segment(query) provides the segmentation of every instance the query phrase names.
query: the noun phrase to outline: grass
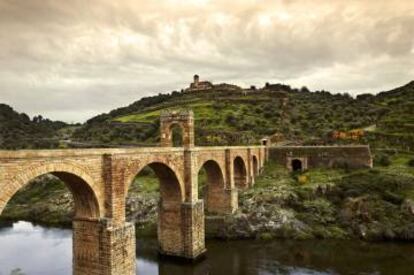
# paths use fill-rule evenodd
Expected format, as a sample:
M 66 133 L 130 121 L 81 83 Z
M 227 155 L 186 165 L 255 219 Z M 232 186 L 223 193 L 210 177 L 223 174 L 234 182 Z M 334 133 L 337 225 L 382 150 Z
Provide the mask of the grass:
M 125 116 L 118 117 L 114 119 L 114 121 L 123 122 L 134 122 L 149 123 L 153 123 L 159 118 L 161 111 L 165 109 L 169 109 L 168 107 L 166 108 L 159 108 L 161 109 L 146 112 L 146 111 L 138 113 Z M 196 120 L 198 119 L 215 116 L 214 115 L 212 104 L 212 102 L 203 102 L 187 104 L 180 106 L 180 109 L 191 109 L 194 111 Z
M 211 130 L 234 130 L 233 128 L 228 126 L 225 121 L 226 116 L 231 114 L 235 116 L 240 116 L 243 110 L 249 109 L 249 105 L 241 103 L 237 104 L 230 104 L 226 105 L 225 110 L 220 109 L 216 106 L 214 101 L 205 100 L 195 103 L 180 105 L 179 109 L 189 109 L 193 110 L 197 126 L 201 126 Z M 126 123 L 155 123 L 159 118 L 161 111 L 165 109 L 169 109 L 168 107 L 155 110 L 142 112 L 114 118 L 112 121 Z M 256 117 L 252 114 L 245 114 L 243 118 L 246 120 L 254 120 Z
M 142 194 L 149 193 L 154 193 L 159 192 L 159 182 L 155 175 L 138 175 L 134 180 L 129 189 L 128 193 L 144 193 Z
M 80 128 L 74 134 L 74 139 L 90 142 L 118 144 L 148 143 L 155 143 L 159 137 L 158 121 L 161 110 L 170 109 L 193 109 L 195 116 L 195 134 L 197 145 L 230 145 L 257 144 L 262 137 L 277 133 L 283 135 L 287 141 L 295 141 L 305 143 L 348 143 L 354 141 L 336 141 L 329 138 L 331 131 L 346 131 L 376 125 L 376 129 L 370 132 L 359 142 L 368 143 L 376 147 L 390 147 L 402 150 L 412 150 L 414 146 L 410 137 L 413 125 L 413 115 L 411 111 L 413 104 L 412 91 L 413 87 L 412 83 L 385 95 L 373 96 L 370 100 L 356 99 L 341 95 L 335 95 L 325 92 L 308 93 L 285 87 L 279 91 L 267 92 L 260 90 L 252 94 L 233 93 L 219 90 L 196 93 L 173 93 L 169 95 L 160 95 L 140 100 L 129 106 L 115 110 L 109 114 L 101 115 Z M 121 122 L 114 126 L 110 123 L 103 122 Z

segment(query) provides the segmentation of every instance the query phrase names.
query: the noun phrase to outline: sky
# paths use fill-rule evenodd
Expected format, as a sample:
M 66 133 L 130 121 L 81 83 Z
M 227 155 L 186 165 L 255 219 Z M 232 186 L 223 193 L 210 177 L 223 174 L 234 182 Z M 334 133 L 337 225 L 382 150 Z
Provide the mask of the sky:
M 254 85 L 261 87 L 265 82 L 289 84 L 293 87 L 307 86 L 311 90 L 325 90 L 350 94 L 375 93 L 403 85 L 414 79 L 414 1 L 410 0 L 279 0 L 234 0 L 230 1 L 198 0 L 24 0 L 0 0 L 0 101 L 32 116 L 39 114 L 52 119 L 70 122 L 82 122 L 95 115 L 128 105 L 142 97 L 181 89 L 188 86 L 194 74 L 199 74 L 201 79 L 219 83 L 225 82 L 247 87 Z

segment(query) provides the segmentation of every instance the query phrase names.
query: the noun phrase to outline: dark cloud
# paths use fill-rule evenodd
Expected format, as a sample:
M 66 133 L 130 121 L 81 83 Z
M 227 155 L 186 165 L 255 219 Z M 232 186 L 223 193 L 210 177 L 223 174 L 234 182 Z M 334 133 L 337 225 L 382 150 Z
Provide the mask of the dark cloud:
M 227 1 L 200 0 L 184 1 L 177 0 L 145 1 L 74 0 L 68 1 L 40 0 L 0 0 L 0 100 L 32 115 L 41 113 L 52 118 L 70 121 L 83 121 L 91 116 L 132 102 L 140 97 L 185 87 L 195 72 L 215 82 L 225 81 L 246 86 L 251 84 L 260 85 L 267 81 L 288 83 L 294 86 L 306 85 L 312 89 L 322 89 L 353 94 L 382 91 L 412 80 L 414 73 L 414 4 L 406 0 L 394 1 L 379 0 L 295 1 L 253 0 Z

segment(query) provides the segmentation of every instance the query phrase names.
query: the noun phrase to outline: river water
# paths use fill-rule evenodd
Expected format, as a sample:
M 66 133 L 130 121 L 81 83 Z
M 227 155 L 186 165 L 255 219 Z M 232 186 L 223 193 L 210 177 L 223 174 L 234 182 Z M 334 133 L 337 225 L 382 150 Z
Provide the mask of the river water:
M 151 239 L 137 240 L 137 274 L 142 275 L 259 275 L 282 274 L 389 274 L 414 274 L 414 243 L 368 243 L 356 241 L 328 241 L 324 240 L 306 241 L 212 241 L 207 242 L 207 259 L 196 264 L 183 264 L 159 259 L 157 255 L 157 241 Z M 48 228 L 33 225 L 27 222 L 17 222 L 10 227 L 0 228 L 0 275 L 19 274 L 47 275 L 66 274 L 71 274 L 72 235 L 71 230 Z

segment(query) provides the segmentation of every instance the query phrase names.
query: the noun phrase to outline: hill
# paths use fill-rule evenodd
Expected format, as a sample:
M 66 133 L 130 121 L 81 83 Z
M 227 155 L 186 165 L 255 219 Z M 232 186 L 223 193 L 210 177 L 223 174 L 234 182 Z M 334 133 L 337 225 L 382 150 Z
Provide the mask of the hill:
M 157 145 L 159 141 L 159 114 L 164 109 L 192 109 L 195 114 L 196 145 L 224 145 L 257 144 L 263 136 L 271 136 L 282 144 L 319 144 L 368 143 L 375 149 L 400 149 L 412 152 L 414 145 L 414 81 L 401 87 L 375 95 L 365 94 L 353 98 L 347 94 L 335 94 L 325 91 L 309 91 L 305 86 L 300 89 L 281 84 L 267 84 L 261 89 L 231 90 L 220 84 L 209 90 L 192 92 L 182 91 L 142 98 L 132 104 L 92 118 L 82 125 L 68 125 L 62 122 L 55 122 L 37 115 L 32 120 L 24 113 L 19 114 L 9 106 L 0 103 L 0 148 L 5 149 L 75 147 L 146 146 Z M 358 135 L 354 138 L 352 134 L 355 130 Z
M 191 109 L 195 112 L 196 141 L 197 145 L 252 144 L 258 143 L 262 137 L 277 134 L 287 141 L 300 144 L 354 143 L 369 142 L 376 146 L 394 146 L 396 139 L 407 141 L 397 145 L 407 149 L 412 141 L 414 94 L 414 81 L 406 85 L 388 92 L 382 92 L 375 96 L 366 94 L 353 98 L 347 94 L 335 94 L 325 91 L 310 92 L 306 87 L 299 89 L 280 84 L 267 84 L 264 88 L 235 91 L 217 88 L 195 92 L 174 92 L 141 99 L 128 106 L 92 118 L 74 133 L 73 138 L 79 142 L 97 145 L 109 145 L 113 146 L 129 144 L 144 145 L 156 144 L 159 139 L 159 114 L 164 109 Z M 332 140 L 332 131 L 349 131 L 364 128 L 364 136 L 357 140 Z
M 368 136 L 367 142 L 378 147 L 401 148 L 410 151 L 414 150 L 414 80 L 406 85 L 387 92 L 382 92 L 374 97 L 368 97 L 364 99 L 367 103 L 382 109 L 381 115 L 376 122 L 376 127 Z
M 41 116 L 36 116 L 31 120 L 28 115 L 24 113 L 18 113 L 9 106 L 5 104 L 0 104 L 0 149 L 26 149 L 49 148 L 57 148 L 59 145 L 59 138 L 58 131 L 68 126 L 66 123 L 58 121 L 52 121 Z

